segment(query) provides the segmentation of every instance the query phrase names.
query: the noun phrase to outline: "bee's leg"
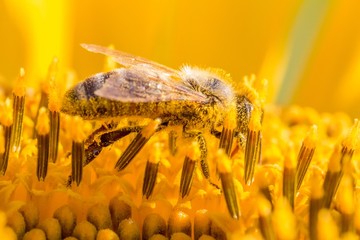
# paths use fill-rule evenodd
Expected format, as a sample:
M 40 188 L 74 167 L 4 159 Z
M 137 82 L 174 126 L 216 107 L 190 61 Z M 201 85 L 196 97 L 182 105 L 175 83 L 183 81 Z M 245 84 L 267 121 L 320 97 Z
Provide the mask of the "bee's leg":
M 111 144 L 133 132 L 139 132 L 143 127 L 139 126 L 126 127 L 109 132 L 104 131 L 109 131 L 109 128 L 103 125 L 92 133 L 86 140 L 87 147 L 85 149 L 85 160 L 82 167 L 84 167 L 94 160 L 100 153 L 104 147 L 111 145 Z M 66 187 L 70 187 L 72 182 L 72 176 L 70 175 L 66 183 Z M 95 140 L 97 135 L 99 140 Z M 105 133 L 101 134 L 101 132 L 105 132 Z
M 195 139 L 198 143 L 200 152 L 200 164 L 202 172 L 204 176 L 209 182 L 212 185 L 219 189 L 219 187 L 210 180 L 210 175 L 209 166 L 207 160 L 207 146 L 206 141 L 201 131 L 191 130 L 190 131 L 186 129 L 186 124 L 183 128 L 183 134 L 185 138 L 191 138 Z M 187 192 L 190 192 L 191 185 L 187 185 L 187 187 L 183 182 L 179 184 L 184 187 L 181 188 L 181 194 L 183 194 Z M 187 174 L 193 174 L 193 171 L 187 171 L 183 169 L 183 171 Z M 193 176 L 184 176 L 184 179 L 188 179 L 192 177 Z
M 161 125 L 161 121 L 160 119 L 156 119 L 151 122 L 140 131 L 126 149 L 117 162 L 115 166 L 115 168 L 119 171 L 123 170 L 137 154 L 151 137 L 158 129 L 160 127 L 158 126 L 163 126 L 163 124 Z

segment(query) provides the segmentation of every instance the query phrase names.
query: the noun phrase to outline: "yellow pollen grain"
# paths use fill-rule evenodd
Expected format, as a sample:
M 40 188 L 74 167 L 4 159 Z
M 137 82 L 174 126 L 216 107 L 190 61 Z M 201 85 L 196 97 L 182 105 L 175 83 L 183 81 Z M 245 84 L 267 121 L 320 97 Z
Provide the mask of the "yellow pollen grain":
M 59 112 L 61 108 L 61 100 L 58 93 L 58 89 L 56 88 L 55 84 L 50 84 L 49 94 L 49 98 L 48 107 L 50 111 L 55 112 Z
M 88 127 L 88 123 L 85 121 L 79 116 L 73 116 L 75 117 L 71 117 L 71 123 L 69 126 L 69 131 L 70 135 L 75 142 L 81 142 L 85 140 L 87 136 Z
M 11 126 L 13 123 L 13 109 L 11 105 L 11 101 L 8 97 L 5 101 L 6 102 L 2 102 L 0 106 L 0 112 L 3 114 L 0 114 L 0 123 L 4 126 Z
M 39 111 L 38 119 L 36 127 L 37 133 L 40 135 L 45 135 L 49 133 L 50 129 L 49 116 L 46 108 L 45 107 L 41 107 Z
M 318 140 L 318 129 L 316 125 L 311 126 L 311 127 L 304 140 L 303 143 L 306 148 L 310 148 L 311 149 L 316 147 Z
M 261 130 L 261 111 L 256 107 L 255 107 L 251 115 L 248 128 L 252 131 L 257 132 Z
M 191 144 L 191 145 L 187 153 L 187 155 L 190 159 L 191 160 L 195 161 L 200 158 L 201 152 L 200 154 L 199 143 L 197 141 L 193 141 Z
M 13 90 L 14 95 L 20 97 L 24 96 L 26 91 L 25 88 L 25 70 L 22 68 L 20 68 L 19 78 L 18 79 Z
M 215 157 L 219 172 L 222 173 L 230 173 L 231 171 L 231 162 L 229 158 L 226 153 L 225 153 L 223 149 L 218 149 Z
M 234 129 L 237 127 L 236 118 L 236 112 L 233 110 L 229 111 L 229 112 L 224 120 L 224 128 L 233 130 Z
M 343 140 L 342 145 L 347 148 L 350 149 L 354 150 L 358 148 L 360 132 L 360 123 L 358 119 L 356 119 L 355 118 L 354 123 L 349 132 L 349 133 L 345 139 Z
M 152 147 L 152 151 L 150 151 L 149 156 L 149 162 L 156 164 L 159 163 L 161 159 L 163 154 L 162 149 L 163 149 L 162 146 L 163 144 L 159 142 L 155 142 Z
M 160 119 L 156 119 L 152 121 L 141 131 L 141 135 L 146 139 L 149 139 L 155 132 L 161 122 L 161 120 Z

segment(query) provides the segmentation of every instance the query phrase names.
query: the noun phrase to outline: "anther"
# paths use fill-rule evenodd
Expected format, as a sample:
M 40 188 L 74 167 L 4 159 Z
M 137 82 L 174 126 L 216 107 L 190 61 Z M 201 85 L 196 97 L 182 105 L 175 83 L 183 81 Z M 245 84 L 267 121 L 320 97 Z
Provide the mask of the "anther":
M 148 160 L 146 164 L 145 172 L 143 181 L 143 185 L 142 194 L 148 199 L 151 195 L 153 191 L 156 181 L 161 154 L 161 145 L 159 142 L 155 142 L 153 147 Z
M 244 175 L 246 184 L 249 185 L 253 182 L 253 180 L 255 169 L 255 165 L 260 162 L 261 150 L 261 141 L 262 136 L 261 129 L 261 113 L 259 109 L 255 108 L 252 113 L 249 123 L 246 143 L 245 152 L 245 173 Z
M 51 79 L 50 80 L 50 84 L 49 95 L 48 104 L 50 123 L 50 128 L 49 143 L 50 141 L 49 150 L 49 157 L 53 163 L 54 162 L 55 162 L 57 158 L 58 151 L 60 123 L 60 116 L 61 102 L 59 96 L 57 87 L 55 83 L 55 79 L 53 78 Z
M 47 111 L 48 110 L 43 107 L 39 110 L 39 113 L 38 120 L 36 128 L 38 135 L 37 133 L 38 149 L 37 170 L 37 177 L 39 181 L 44 181 L 47 174 L 49 155 L 49 120 Z
M 177 137 L 177 132 L 173 130 L 171 130 L 168 135 L 169 135 L 169 139 L 168 143 L 170 152 L 173 157 L 176 154 L 177 150 L 176 142 L 178 135 Z
M 75 214 L 68 205 L 65 205 L 60 207 L 54 212 L 53 217 L 57 219 L 58 220 L 61 227 L 62 238 L 65 238 L 71 236 L 75 227 L 76 223 L 76 218 Z
M 216 156 L 216 160 L 218 168 L 223 191 L 227 207 L 230 214 L 232 218 L 237 219 L 239 219 L 240 215 L 239 210 L 237 197 L 235 189 L 231 166 L 231 162 L 228 156 L 224 153 L 222 149 L 219 149 Z
M 18 80 L 13 91 L 13 119 L 12 138 L 11 143 L 13 152 L 18 152 L 20 149 L 20 144 L 23 126 L 24 111 L 25 99 L 25 87 L 24 80 L 25 72 L 23 68 L 21 68 Z
M 288 199 L 290 205 L 293 210 L 294 208 L 294 202 L 296 190 L 296 185 L 295 187 L 296 181 L 296 159 L 295 154 L 292 147 L 290 146 L 288 150 L 288 152 L 285 157 L 284 163 L 283 178 L 283 196 L 287 199 Z
M 10 152 L 12 135 L 13 121 L 13 117 L 12 108 L 10 104 L 10 99 L 6 99 L 5 102 L 0 105 L 0 110 L 2 113 L 0 117 L 0 122 L 3 127 L 3 133 L 0 133 L 3 137 L 3 141 L 1 142 L 0 143 L 1 144 L 0 151 L 1 149 L 0 156 L 0 172 L 3 176 L 4 175 L 7 169 L 9 157 Z
M 339 181 L 340 183 L 341 175 L 341 149 L 340 145 L 336 145 L 330 158 L 328 166 L 328 169 L 326 173 L 323 185 L 324 192 L 323 207 L 326 208 L 330 208 L 330 206 L 337 190 L 338 184 Z
M 85 156 L 84 143 L 86 136 L 84 130 L 84 121 L 78 116 L 76 116 L 72 118 L 72 126 L 71 133 L 73 141 L 72 144 L 72 168 L 71 181 L 73 182 L 75 181 L 78 185 L 81 183 L 83 170 L 83 164 L 85 160 Z
M 230 112 L 226 117 L 224 121 L 223 128 L 220 137 L 219 149 L 224 149 L 225 152 L 229 157 L 232 149 L 232 145 L 234 137 L 235 132 L 234 131 L 236 127 L 236 114 L 234 111 L 230 111 Z
M 297 178 L 297 190 L 299 190 L 304 178 L 315 151 L 318 137 L 317 129 L 317 125 L 313 125 L 304 140 L 300 149 L 297 159 L 297 174 L 296 172 Z
M 137 154 L 148 141 L 156 131 L 161 122 L 160 118 L 155 120 L 151 121 L 147 126 L 143 128 L 141 132 L 136 135 L 136 136 L 130 144 L 126 149 L 117 162 L 115 166 L 115 168 L 119 171 L 123 170 Z
M 180 184 L 180 192 L 181 198 L 183 198 L 189 195 L 191 188 L 195 169 L 197 160 L 199 159 L 201 154 L 199 149 L 199 145 L 198 142 L 194 141 L 191 145 L 189 150 L 185 158 L 182 170 Z

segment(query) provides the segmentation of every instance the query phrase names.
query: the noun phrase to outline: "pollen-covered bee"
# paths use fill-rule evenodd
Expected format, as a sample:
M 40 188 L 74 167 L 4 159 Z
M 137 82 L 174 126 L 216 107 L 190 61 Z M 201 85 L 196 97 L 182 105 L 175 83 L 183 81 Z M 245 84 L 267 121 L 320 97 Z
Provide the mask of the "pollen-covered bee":
M 243 93 L 238 93 L 227 79 L 216 72 L 193 67 L 185 66 L 178 71 L 149 60 L 111 49 L 95 45 L 83 44 L 84 48 L 91 52 L 100 53 L 111 57 L 124 67 L 108 72 L 96 74 L 68 90 L 63 100 L 62 107 L 62 112 L 72 115 L 80 115 L 82 119 L 112 121 L 95 132 L 99 140 L 94 139 L 95 134 L 91 135 L 86 142 L 86 159 L 84 165 L 92 161 L 100 152 L 102 148 L 109 145 L 132 132 L 138 132 L 138 134 L 119 159 L 115 167 L 119 171 L 125 168 L 148 140 L 154 132 L 162 129 L 170 125 L 183 125 L 183 137 L 190 137 L 197 141 L 200 151 L 200 162 L 202 171 L 205 177 L 209 179 L 206 144 L 203 134 L 206 130 L 220 138 L 222 126 L 226 117 L 232 112 L 235 119 L 235 128 L 228 138 L 232 138 L 241 134 L 245 136 L 253 105 Z M 133 116 L 154 119 L 148 126 L 131 126 L 120 129 L 116 128 L 116 119 Z M 189 192 L 186 186 L 182 191 L 182 196 Z

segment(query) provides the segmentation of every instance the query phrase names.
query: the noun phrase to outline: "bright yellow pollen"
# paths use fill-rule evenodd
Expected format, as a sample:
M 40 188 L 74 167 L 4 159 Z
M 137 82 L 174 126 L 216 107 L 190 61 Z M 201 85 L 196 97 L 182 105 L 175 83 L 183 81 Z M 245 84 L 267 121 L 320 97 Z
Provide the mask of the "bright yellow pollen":
M 261 114 L 260 110 L 256 107 L 255 107 L 251 115 L 249 125 L 249 130 L 254 131 L 260 131 L 261 129 Z
M 0 110 L 1 114 L 0 115 L 0 123 L 4 126 L 11 126 L 13 123 L 13 110 L 11 104 L 11 102 L 9 98 L 8 97 L 5 101 L 5 102 L 0 103 Z
M 161 120 L 159 119 L 155 119 L 155 120 L 150 122 L 141 132 L 142 136 L 146 139 L 149 139 L 155 132 L 161 122 Z
M 17 81 L 13 90 L 14 95 L 17 96 L 24 96 L 25 94 L 25 83 L 24 85 L 25 79 L 25 70 L 22 68 L 20 68 L 20 71 L 18 81 Z
M 304 142 L 304 146 L 308 148 L 315 148 L 318 141 L 318 129 L 316 125 L 313 125 L 310 129 L 305 138 L 303 144 Z
M 48 113 L 46 108 L 45 107 L 41 107 L 43 108 L 40 108 L 39 113 L 38 120 L 37 124 L 36 129 L 38 133 L 38 134 L 43 135 L 48 134 L 50 130 L 49 119 Z
M 219 149 L 218 151 L 217 149 L 216 157 L 215 157 L 219 172 L 222 173 L 228 173 L 232 172 L 231 166 L 231 162 L 229 158 L 225 153 L 223 149 Z
M 342 141 L 343 146 L 353 150 L 357 149 L 359 144 L 360 128 L 360 123 L 358 119 L 356 119 L 355 118 L 354 123 L 347 137 Z

